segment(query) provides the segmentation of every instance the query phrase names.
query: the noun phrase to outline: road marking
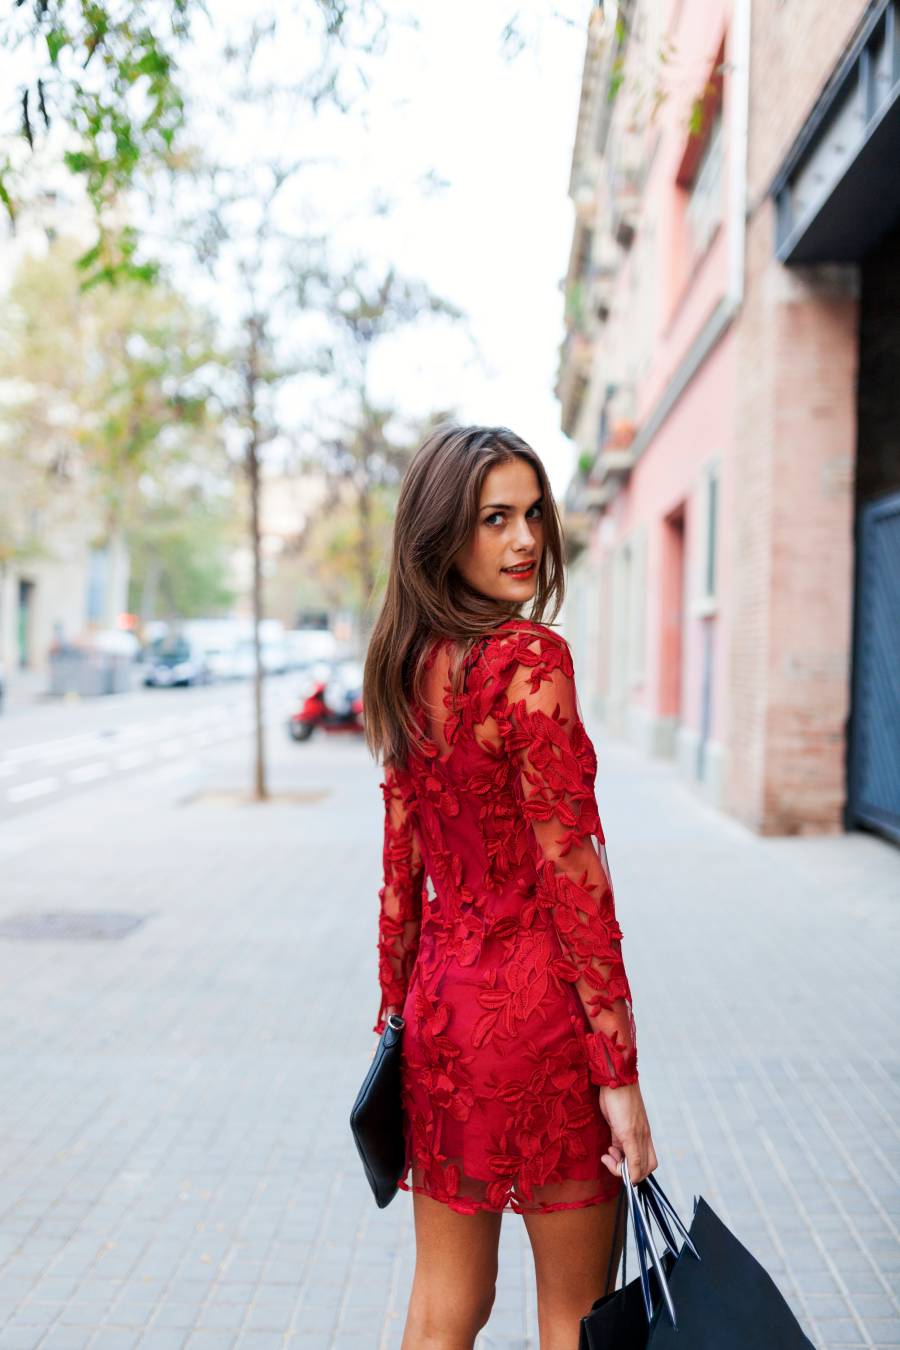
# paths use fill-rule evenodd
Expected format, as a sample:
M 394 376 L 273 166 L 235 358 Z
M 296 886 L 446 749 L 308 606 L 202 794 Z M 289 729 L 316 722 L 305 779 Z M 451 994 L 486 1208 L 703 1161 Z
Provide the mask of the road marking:
M 225 730 L 224 726 L 222 729 L 209 729 L 193 733 L 193 740 L 200 745 L 205 745 L 222 741 Z
M 91 741 L 83 744 L 74 744 L 68 747 L 63 747 L 42 757 L 47 765 L 58 765 L 68 760 L 76 759 L 88 755 L 102 753 L 109 747 L 106 740 L 99 736 L 94 736 Z
M 5 751 L 5 758 L 11 762 L 26 762 L 30 760 L 44 758 L 61 752 L 66 753 L 77 745 L 85 749 L 91 746 L 96 736 L 95 732 L 86 732 L 35 744 L 13 747 Z
M 48 777 L 7 789 L 7 799 L 12 802 L 19 802 L 54 792 L 60 787 L 60 780 L 55 777 Z
M 116 762 L 117 767 L 121 769 L 129 769 L 149 762 L 152 757 L 150 750 L 137 750 L 117 755 Z
M 128 770 L 160 760 L 171 761 L 180 754 L 187 755 L 183 764 L 171 764 L 171 773 L 186 774 L 199 762 L 189 752 L 208 744 L 221 748 L 252 733 L 254 726 L 252 711 L 242 699 L 194 711 L 187 714 L 172 714 L 155 719 L 81 733 L 9 749 L 0 763 L 0 779 L 35 770 L 37 761 L 42 760 L 49 765 L 77 757 L 112 753 L 111 760 L 93 760 L 66 771 L 64 778 L 49 776 L 6 789 L 6 801 L 16 803 L 43 797 L 59 790 L 63 783 L 84 784 L 107 778 L 116 770 Z M 270 707 L 265 711 L 263 721 L 267 730 L 281 722 L 283 714 Z M 154 740 L 156 745 L 141 744 Z M 160 743 L 160 735 L 169 737 Z
M 111 770 L 107 762 L 95 762 L 68 771 L 67 777 L 70 782 L 77 783 L 89 782 L 107 776 Z

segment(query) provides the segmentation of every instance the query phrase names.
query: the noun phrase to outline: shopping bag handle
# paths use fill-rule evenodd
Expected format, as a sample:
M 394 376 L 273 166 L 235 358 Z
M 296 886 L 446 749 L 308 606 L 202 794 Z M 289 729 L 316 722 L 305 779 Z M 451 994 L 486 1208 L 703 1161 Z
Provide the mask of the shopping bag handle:
M 630 1212 L 634 1231 L 642 1295 L 648 1322 L 652 1321 L 654 1311 L 651 1297 L 649 1273 L 651 1266 L 655 1272 L 660 1291 L 671 1325 L 677 1329 L 676 1313 L 663 1266 L 652 1235 L 651 1218 L 655 1219 L 667 1248 L 677 1258 L 679 1251 L 671 1225 L 681 1234 L 687 1247 L 697 1259 L 701 1259 L 687 1229 L 652 1173 L 635 1185 L 631 1181 L 628 1171 L 627 1159 L 623 1158 L 622 1163 L 625 1203 L 625 1240 L 623 1248 L 623 1288 L 626 1282 L 627 1218 Z

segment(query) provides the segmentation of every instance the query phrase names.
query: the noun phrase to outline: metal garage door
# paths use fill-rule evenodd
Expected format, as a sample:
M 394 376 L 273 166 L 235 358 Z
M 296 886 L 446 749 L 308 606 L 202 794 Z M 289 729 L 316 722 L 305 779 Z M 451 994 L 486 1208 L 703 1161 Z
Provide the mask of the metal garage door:
M 848 825 L 868 825 L 900 843 L 900 492 L 863 505 L 859 515 L 854 635 L 853 703 L 850 734 Z

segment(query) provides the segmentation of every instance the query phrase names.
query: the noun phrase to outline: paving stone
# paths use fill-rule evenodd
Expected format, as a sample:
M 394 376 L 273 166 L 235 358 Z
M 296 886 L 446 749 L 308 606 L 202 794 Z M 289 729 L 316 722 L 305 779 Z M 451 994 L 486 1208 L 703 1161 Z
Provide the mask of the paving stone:
M 186 1340 L 186 1334 L 177 1330 L 167 1331 L 159 1329 L 152 1329 L 143 1334 L 139 1343 L 141 1350 L 183 1350 Z
M 40 1343 L 41 1350 L 85 1350 L 94 1334 L 94 1330 L 87 1328 L 78 1328 L 70 1326 L 58 1326 L 51 1329 Z
M 399 1350 L 415 1255 L 411 1199 L 403 1193 L 383 1212 L 372 1203 L 347 1126 L 347 1111 L 369 1062 L 375 1006 L 375 927 L 381 839 L 377 772 L 359 745 L 312 743 L 301 760 L 280 735 L 270 743 L 274 786 L 328 788 L 316 803 L 253 809 L 178 802 L 203 785 L 245 781 L 244 745 L 211 748 L 186 779 L 151 775 L 86 792 L 42 813 L 41 847 L 0 854 L 0 892 L 10 913 L 56 905 L 149 914 L 142 927 L 117 943 L 39 944 L 0 942 L 0 1041 L 5 1091 L 0 1107 L 0 1350 L 293 1348 L 299 1350 Z M 896 1229 L 900 1215 L 900 1062 L 895 1049 L 900 998 L 892 969 L 897 853 L 871 837 L 761 840 L 696 801 L 666 766 L 594 733 L 600 764 L 598 791 L 635 1004 L 642 1083 L 660 1163 L 658 1178 L 685 1218 L 701 1193 L 771 1273 L 820 1350 L 900 1346 Z M 477 1350 L 538 1350 L 533 1267 L 523 1221 L 511 1213 L 503 1217 L 497 1301 Z M 29 1026 L 27 1049 L 14 1029 Z

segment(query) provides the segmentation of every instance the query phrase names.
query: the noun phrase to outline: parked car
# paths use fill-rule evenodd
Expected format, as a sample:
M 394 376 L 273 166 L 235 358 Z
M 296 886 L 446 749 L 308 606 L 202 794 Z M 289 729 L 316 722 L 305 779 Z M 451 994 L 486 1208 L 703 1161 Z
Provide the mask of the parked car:
M 206 684 L 210 682 L 211 674 L 205 651 L 181 635 L 169 635 L 153 643 L 147 655 L 144 679 L 144 685 L 158 687 Z
M 211 678 L 218 680 L 227 680 L 236 678 L 236 643 L 206 648 L 205 655 Z
M 313 661 L 334 659 L 338 654 L 340 645 L 332 632 L 320 629 L 292 629 L 284 632 L 289 669 L 295 670 L 308 667 Z
M 235 677 L 235 653 L 238 642 L 245 634 L 245 622 L 235 619 L 191 619 L 179 624 L 179 631 L 187 640 L 203 653 L 212 679 L 227 680 Z
M 261 643 L 261 657 L 263 669 L 266 674 L 284 674 L 288 667 L 287 651 L 283 640 L 275 639 L 268 640 L 264 639 Z M 255 671 L 255 649 L 253 637 L 241 639 L 236 645 L 233 657 L 233 669 L 236 676 L 242 678 L 252 678 Z

